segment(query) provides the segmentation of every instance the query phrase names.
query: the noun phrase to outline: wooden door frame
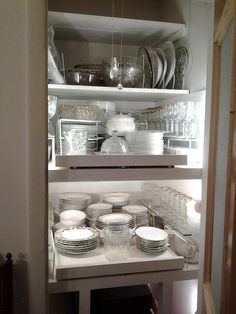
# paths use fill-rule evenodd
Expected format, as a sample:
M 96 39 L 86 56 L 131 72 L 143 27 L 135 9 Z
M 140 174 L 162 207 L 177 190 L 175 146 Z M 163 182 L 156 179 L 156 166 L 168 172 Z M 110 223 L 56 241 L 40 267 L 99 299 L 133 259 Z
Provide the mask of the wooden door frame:
M 228 150 L 227 161 L 227 181 L 225 203 L 224 242 L 221 285 L 221 313 L 229 313 L 235 298 L 231 298 L 232 292 L 232 285 L 235 285 L 232 279 L 232 275 L 233 261 L 235 261 L 236 237 L 236 220 L 235 215 L 236 211 L 235 196 L 235 180 L 234 167 L 236 152 L 236 135 L 235 110 L 235 105 L 236 95 L 235 90 L 236 82 L 236 43 L 235 36 L 236 32 L 235 13 L 235 0 L 228 0 L 216 2 L 215 28 L 213 56 L 213 71 L 211 108 L 210 131 L 210 152 L 208 158 L 208 165 L 207 204 L 206 220 L 205 233 L 206 235 L 205 242 L 203 280 L 203 304 L 202 313 L 215 313 L 214 303 L 211 286 L 211 272 L 212 254 L 213 232 L 214 206 L 214 198 L 215 188 L 217 137 L 217 127 L 219 104 L 220 71 L 221 59 L 221 48 L 225 35 L 232 21 L 233 23 L 233 50 L 232 63 L 233 67 L 231 85 L 230 115 L 229 128 Z

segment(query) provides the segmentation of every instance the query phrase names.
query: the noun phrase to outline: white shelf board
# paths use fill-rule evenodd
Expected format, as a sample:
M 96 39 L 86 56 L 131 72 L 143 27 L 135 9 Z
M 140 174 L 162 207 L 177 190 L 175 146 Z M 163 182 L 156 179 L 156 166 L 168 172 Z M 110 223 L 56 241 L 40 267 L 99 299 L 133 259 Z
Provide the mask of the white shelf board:
M 48 84 L 48 94 L 57 96 L 58 98 L 65 99 L 74 99 L 97 100 L 108 100 L 118 101 L 122 100 L 131 101 L 141 102 L 146 101 L 158 101 L 162 99 L 171 98 L 177 96 L 189 94 L 189 90 L 158 89 L 134 88 L 127 88 L 119 89 L 115 87 L 88 86 L 70 85 Z
M 187 164 L 187 155 L 161 154 L 162 155 L 126 154 L 121 155 L 93 154 L 88 154 L 86 155 L 56 155 L 56 166 L 61 167 L 101 167 L 105 168 L 110 167 L 139 167 L 162 166 L 185 165 Z
M 130 181 L 137 180 L 141 181 L 146 180 L 189 180 L 202 179 L 202 169 L 198 168 L 178 167 L 178 166 L 171 168 L 166 167 L 162 168 L 155 167 L 137 168 L 109 168 L 104 170 L 103 168 L 82 168 L 78 169 L 62 168 L 50 166 L 48 175 L 49 183 L 58 182 L 83 182 L 94 181 L 92 182 L 101 181 Z
M 184 259 L 182 256 L 178 256 L 170 249 L 168 249 L 163 253 L 156 255 L 152 255 L 146 254 L 140 251 L 133 244 L 130 248 L 129 253 L 129 257 L 126 261 L 112 262 L 107 260 L 104 255 L 104 248 L 102 244 L 101 246 L 94 250 L 94 251 L 79 255 L 78 256 L 62 255 L 56 252 L 55 261 L 56 280 L 72 279 L 114 275 L 135 273 L 151 271 L 160 271 L 174 269 L 183 269 L 184 265 Z
M 186 27 L 184 24 L 176 23 L 153 21 L 143 20 L 124 18 L 104 16 L 91 15 L 71 13 L 55 12 L 48 12 L 48 23 L 54 26 L 56 36 L 55 39 L 94 42 L 111 43 L 112 31 L 113 33 L 114 43 L 120 43 L 120 34 L 122 31 L 123 37 L 123 43 L 128 45 L 151 46 L 149 45 L 156 46 L 167 39 L 174 41 L 182 37 L 186 34 Z

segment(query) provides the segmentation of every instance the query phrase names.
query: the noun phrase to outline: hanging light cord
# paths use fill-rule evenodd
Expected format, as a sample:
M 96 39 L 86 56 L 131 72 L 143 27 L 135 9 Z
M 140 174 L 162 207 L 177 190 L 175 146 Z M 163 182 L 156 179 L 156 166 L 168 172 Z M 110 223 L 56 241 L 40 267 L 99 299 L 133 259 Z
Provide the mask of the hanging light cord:
M 112 55 L 112 59 L 114 56 L 114 0 L 112 0 L 112 48 L 111 46 L 112 50 L 111 53 Z
M 123 17 L 124 5 L 123 0 L 121 0 L 121 25 L 120 40 L 120 65 L 122 64 L 123 58 Z

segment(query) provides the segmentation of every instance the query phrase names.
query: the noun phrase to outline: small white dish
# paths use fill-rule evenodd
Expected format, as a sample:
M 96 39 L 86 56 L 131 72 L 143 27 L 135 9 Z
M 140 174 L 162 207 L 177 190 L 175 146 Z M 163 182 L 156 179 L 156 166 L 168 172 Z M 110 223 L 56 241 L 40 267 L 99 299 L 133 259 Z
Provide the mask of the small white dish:
M 86 216 L 87 215 L 83 212 L 78 210 L 66 210 L 62 212 L 61 211 L 59 218 L 60 216 L 60 223 L 61 221 L 64 225 L 64 222 L 68 221 L 72 221 L 79 222 L 83 220 L 85 220 Z
M 144 226 L 136 229 L 136 231 L 135 231 L 137 236 L 145 240 L 152 241 L 164 241 L 168 239 L 168 235 L 167 232 L 161 229 L 154 227 Z
M 123 206 L 127 205 L 130 197 L 130 194 L 128 193 L 124 193 L 114 192 L 112 193 L 104 194 L 103 196 L 103 200 L 106 202 L 111 204 L 115 206 Z

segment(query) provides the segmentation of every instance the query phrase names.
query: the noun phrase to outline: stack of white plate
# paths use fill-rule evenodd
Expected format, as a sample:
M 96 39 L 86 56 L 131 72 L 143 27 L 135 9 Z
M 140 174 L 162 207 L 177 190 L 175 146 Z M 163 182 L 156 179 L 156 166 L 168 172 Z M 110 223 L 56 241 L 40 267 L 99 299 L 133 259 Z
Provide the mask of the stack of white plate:
M 68 230 L 57 230 L 55 233 L 55 245 L 59 253 L 69 254 L 73 254 L 74 255 L 86 253 L 95 249 L 96 249 L 99 243 L 99 235 L 97 231 L 95 229 L 86 227 L 81 227 L 83 228 L 76 228 Z
M 110 214 L 106 214 L 99 216 L 96 220 L 96 228 L 100 230 L 101 230 L 105 227 L 110 226 L 126 226 L 130 228 L 130 229 L 134 229 L 135 227 L 135 219 L 133 215 L 126 213 L 112 213 Z
M 65 210 L 84 210 L 87 208 L 91 201 L 91 196 L 86 194 L 74 192 L 69 192 L 71 193 L 65 193 L 60 195 L 59 200 L 59 206 L 60 212 L 64 211 Z
M 129 201 L 130 195 L 129 193 L 111 192 L 113 193 L 108 193 L 103 195 L 103 201 L 107 203 L 112 204 L 114 206 L 118 207 L 127 205 Z
M 168 242 L 168 235 L 164 230 L 154 227 L 144 226 L 136 229 L 135 234 L 136 232 L 136 244 L 137 248 L 143 252 L 150 254 L 155 254 L 160 253 L 166 250 L 169 245 Z
M 112 213 L 112 205 L 107 203 L 95 203 L 89 205 L 86 211 L 87 213 L 87 224 L 91 227 L 95 227 L 96 223 L 96 220 L 100 215 Z
M 130 151 L 139 154 L 162 154 L 163 152 L 163 136 L 164 132 L 162 131 L 149 131 L 139 130 L 137 131 L 131 132 L 127 132 L 126 135 L 126 140 L 128 144 L 129 148 Z
M 136 225 L 137 226 L 142 226 L 147 224 L 148 216 L 147 209 L 145 206 L 137 205 L 127 205 L 122 207 L 122 212 L 131 214 L 132 215 L 135 217 Z

